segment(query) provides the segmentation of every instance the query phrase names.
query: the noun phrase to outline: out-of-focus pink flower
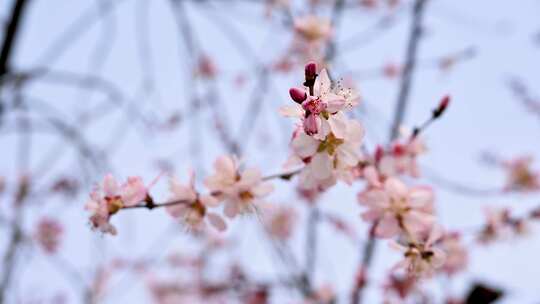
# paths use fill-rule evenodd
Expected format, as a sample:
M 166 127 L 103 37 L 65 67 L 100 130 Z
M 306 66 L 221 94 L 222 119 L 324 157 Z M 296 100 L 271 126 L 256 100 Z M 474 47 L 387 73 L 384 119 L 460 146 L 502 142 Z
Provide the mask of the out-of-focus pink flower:
M 141 177 L 129 177 L 126 183 L 120 186 L 110 173 L 104 177 L 102 184 L 97 186 L 90 194 L 90 200 L 85 204 L 85 209 L 91 212 L 90 221 L 93 228 L 97 229 L 103 233 L 109 233 L 113 235 L 117 233 L 116 229 L 109 221 L 110 217 L 124 207 L 134 206 L 144 200 L 148 194 L 148 188 L 143 183 Z
M 210 190 L 212 195 L 220 201 L 225 200 L 225 205 L 224 212 L 227 217 L 232 218 L 241 213 L 250 213 L 256 211 L 256 205 L 261 199 L 273 191 L 273 185 L 263 180 L 260 171 L 254 168 L 248 168 L 240 172 L 238 166 L 238 162 L 235 157 L 225 156 L 221 156 L 215 161 L 214 165 L 215 173 L 207 178 L 205 182 L 206 187 Z
M 417 290 L 417 278 L 408 275 L 402 276 L 398 276 L 392 273 L 383 287 L 384 291 L 385 301 L 382 303 L 400 303 L 410 295 Z M 397 299 L 398 299 L 394 301 L 391 299 Z
M 395 248 L 403 252 L 404 256 L 404 260 L 395 265 L 393 269 L 405 269 L 409 275 L 416 277 L 429 277 L 433 275 L 436 270 L 444 265 L 446 258 L 446 253 L 434 244 L 441 239 L 443 234 L 442 229 L 437 225 L 433 225 L 427 237 L 417 235 L 410 235 L 415 239 L 410 240 L 404 245 L 393 241 L 391 245 Z
M 540 173 L 535 171 L 531 168 L 533 161 L 533 157 L 521 157 L 516 159 L 503 162 L 503 166 L 507 169 L 507 182 L 505 187 L 506 191 L 536 191 L 540 190 Z
M 73 197 L 78 193 L 79 187 L 78 181 L 74 178 L 66 177 L 61 177 L 55 181 L 50 188 L 52 193 L 59 193 L 64 195 L 68 197 Z M 0 194 L 1 192 L 1 185 L 0 186 Z M 0 182 L 1 183 L 1 179 Z
M 383 183 L 381 174 L 379 172 L 375 166 L 371 165 L 364 167 L 361 172 L 361 176 L 367 181 L 368 187 L 374 187 L 378 188 L 382 187 Z
M 397 235 L 405 230 L 409 233 L 414 233 L 425 229 L 433 224 L 434 220 L 432 213 L 434 196 L 431 189 L 426 187 L 415 187 L 409 188 L 397 178 L 390 178 L 385 181 L 383 188 L 372 188 L 359 194 L 359 203 L 369 208 L 361 215 L 364 220 L 378 223 L 375 232 L 378 237 L 387 238 Z
M 128 177 L 127 182 L 122 185 L 120 189 L 120 193 L 122 201 L 124 206 L 133 206 L 141 202 L 146 198 L 148 191 L 147 187 L 145 186 L 141 177 Z
M 53 219 L 47 218 L 42 218 L 38 223 L 34 236 L 38 243 L 46 253 L 53 254 L 56 252 L 60 244 L 63 231 L 62 225 L 57 221 Z
M 197 68 L 196 74 L 204 78 L 214 78 L 217 74 L 217 68 L 212 58 L 206 55 L 201 55 L 203 56 L 200 56 Z
M 108 174 L 105 177 L 101 186 L 97 186 L 90 194 L 90 200 L 86 203 L 85 208 L 93 214 L 90 217 L 90 222 L 93 229 L 97 229 L 103 233 L 109 233 L 116 236 L 117 231 L 115 227 L 111 224 L 109 222 L 110 215 L 114 214 L 123 207 L 123 204 L 118 184 L 112 175 Z
M 314 291 L 304 302 L 304 304 L 330 303 L 336 299 L 336 294 L 334 289 L 332 285 L 328 284 L 324 284 L 322 285 L 316 289 Z
M 179 218 L 182 222 L 184 224 L 191 229 L 198 231 L 205 228 L 207 222 L 220 231 L 226 230 L 226 223 L 217 213 L 211 212 L 207 209 L 210 207 L 215 207 L 219 205 L 219 201 L 210 195 L 199 195 L 195 189 L 195 177 L 193 172 L 190 172 L 190 181 L 188 185 L 183 185 L 174 177 L 169 180 L 169 189 L 171 193 L 170 202 L 180 202 L 177 204 L 172 204 L 166 207 L 169 214 L 175 218 Z
M 378 0 L 360 0 L 360 5 L 361 5 L 366 8 L 372 9 L 378 6 Z
M 422 139 L 418 137 L 411 138 L 412 133 L 408 130 L 401 128 L 400 133 L 401 134 L 400 138 L 393 143 L 389 151 L 382 151 L 377 162 L 379 171 L 383 176 L 387 177 L 405 174 L 415 177 L 419 177 L 420 174 L 417 163 L 417 157 L 427 151 L 426 145 Z
M 512 217 L 510 210 L 507 208 L 494 209 L 496 208 L 485 208 L 486 222 L 479 236 L 479 241 L 482 243 L 487 244 L 499 239 L 504 239 L 513 236 L 523 234 L 527 231 L 526 221 L 524 219 Z
M 461 237 L 459 233 L 446 233 L 442 238 L 438 245 L 446 254 L 446 259 L 444 264 L 440 270 L 442 271 L 450 276 L 455 274 L 463 270 L 467 267 L 468 261 L 468 253 L 461 240 Z
M 297 215 L 294 209 L 290 207 L 278 206 L 273 206 L 265 210 L 264 215 L 265 222 L 268 227 L 269 234 L 274 237 L 281 240 L 285 240 L 289 239 L 293 232 L 294 224 L 296 223 Z
M 331 22 L 329 19 L 313 15 L 307 15 L 305 16 L 299 17 L 294 20 L 294 28 L 297 34 L 302 38 L 309 42 L 314 43 L 318 43 L 326 41 L 332 34 L 332 27 Z
M 306 188 L 299 184 L 296 189 L 298 196 L 306 201 L 310 204 L 315 204 L 315 203 L 323 192 L 325 190 L 318 188 Z
M 265 7 L 265 16 L 267 17 L 271 17 L 273 11 L 280 11 L 283 9 L 289 9 L 290 4 L 290 0 L 268 0 L 270 1 L 265 1 L 266 6 Z
M 400 75 L 402 72 L 402 67 L 394 63 L 387 63 L 383 68 L 383 74 L 385 77 L 393 79 Z

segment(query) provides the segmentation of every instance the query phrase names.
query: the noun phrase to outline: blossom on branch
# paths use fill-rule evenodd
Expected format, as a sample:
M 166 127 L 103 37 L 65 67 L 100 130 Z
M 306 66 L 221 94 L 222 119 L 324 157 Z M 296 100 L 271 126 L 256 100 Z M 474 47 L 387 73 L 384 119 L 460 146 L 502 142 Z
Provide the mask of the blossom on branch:
M 219 231 L 222 231 L 226 229 L 226 224 L 222 217 L 216 213 L 208 211 L 208 207 L 217 207 L 220 203 L 217 199 L 210 195 L 201 195 L 195 191 L 195 174 L 190 171 L 190 181 L 188 185 L 183 185 L 174 177 L 171 178 L 169 182 L 169 189 L 171 193 L 169 200 L 171 204 L 166 207 L 167 212 L 174 218 L 178 218 L 189 228 L 198 231 L 204 229 L 207 222 Z
M 377 223 L 375 231 L 376 236 L 384 238 L 389 238 L 397 235 L 405 231 L 407 233 L 415 233 L 423 230 L 432 225 L 434 221 L 433 210 L 433 204 L 434 196 L 432 190 L 427 187 L 417 186 L 409 188 L 401 181 L 396 178 L 390 178 L 386 180 L 381 188 L 373 188 L 360 193 L 358 197 L 360 204 L 365 206 L 369 209 L 362 214 L 362 219 L 371 222 Z
M 349 182 L 353 180 L 352 170 L 358 163 L 360 159 L 360 146 L 364 135 L 364 131 L 361 125 L 357 121 L 347 119 L 343 116 L 342 127 L 339 133 L 339 137 L 332 132 L 327 135 L 322 141 L 311 136 L 301 130 L 297 130 L 294 135 L 291 143 L 293 153 L 287 165 L 302 164 L 306 164 L 300 174 L 300 180 L 303 187 L 308 188 L 326 188 L 333 185 L 339 179 Z
M 205 182 L 206 187 L 210 190 L 212 195 L 219 201 L 225 201 L 224 213 L 227 217 L 232 218 L 239 214 L 246 213 L 251 213 L 256 211 L 256 206 L 260 201 L 264 197 L 273 191 L 273 185 L 263 180 L 260 171 L 254 168 L 247 168 L 240 171 L 238 161 L 235 157 L 227 156 L 221 156 L 215 161 L 214 165 L 215 173 L 207 178 Z
M 112 175 L 109 174 L 105 176 L 101 185 L 97 185 L 90 195 L 90 200 L 86 203 L 85 208 L 92 213 L 90 217 L 90 223 L 93 229 L 96 229 L 103 233 L 108 233 L 114 235 L 118 232 L 116 229 L 109 221 L 111 216 L 118 212 L 121 209 L 125 207 L 132 207 L 145 200 L 148 194 L 148 188 L 145 186 L 140 177 L 129 177 L 126 183 L 119 185 Z
M 438 225 L 434 225 L 430 230 L 425 230 L 420 233 L 414 234 L 410 234 L 405 243 L 392 242 L 391 246 L 403 252 L 404 256 L 404 260 L 395 265 L 393 269 L 405 269 L 408 275 L 416 277 L 429 277 L 433 275 L 436 270 L 444 265 L 446 258 L 446 253 L 435 244 L 442 238 L 443 234 L 442 230 Z
M 468 254 L 467 250 L 462 242 L 460 233 L 453 232 L 455 233 L 446 233 L 440 241 L 439 246 L 446 254 L 446 259 L 444 264 L 440 270 L 445 273 L 449 276 L 451 276 L 465 269 L 468 263 Z

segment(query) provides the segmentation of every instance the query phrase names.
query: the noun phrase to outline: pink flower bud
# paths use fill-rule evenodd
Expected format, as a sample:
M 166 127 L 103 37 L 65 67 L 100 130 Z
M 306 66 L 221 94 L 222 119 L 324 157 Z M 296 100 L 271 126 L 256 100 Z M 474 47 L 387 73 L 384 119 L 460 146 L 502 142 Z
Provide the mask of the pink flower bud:
M 311 61 L 307 63 L 305 67 L 305 73 L 306 79 L 310 79 L 316 77 L 317 71 L 317 64 L 313 61 Z
M 306 101 L 307 96 L 306 92 L 304 90 L 297 88 L 291 88 L 289 91 L 290 96 L 294 102 L 295 101 L 297 103 L 302 103 L 305 99 Z
M 313 114 L 309 114 L 304 120 L 303 124 L 305 133 L 308 135 L 313 135 L 317 133 L 318 132 L 317 117 L 317 116 Z

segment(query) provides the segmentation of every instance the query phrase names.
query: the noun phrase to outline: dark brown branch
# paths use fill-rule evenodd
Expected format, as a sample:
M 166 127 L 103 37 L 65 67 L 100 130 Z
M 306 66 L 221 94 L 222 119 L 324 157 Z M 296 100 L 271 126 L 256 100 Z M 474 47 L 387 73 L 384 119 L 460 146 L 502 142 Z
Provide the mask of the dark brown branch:
M 25 0 L 18 0 L 14 3 L 13 7 L 10 20 L 7 26 L 3 41 L 2 48 L 0 55 L 0 77 L 8 72 L 10 68 L 10 63 L 16 41 L 20 28 L 21 23 L 25 10 L 29 1 Z
M 423 13 L 427 0 L 416 0 L 413 9 L 413 17 L 411 29 L 406 52 L 406 59 L 400 87 L 395 110 L 393 122 L 390 133 L 390 141 L 394 140 L 398 134 L 399 128 L 402 123 L 406 113 L 414 71 L 416 65 L 418 48 L 419 43 L 422 33 L 422 23 Z

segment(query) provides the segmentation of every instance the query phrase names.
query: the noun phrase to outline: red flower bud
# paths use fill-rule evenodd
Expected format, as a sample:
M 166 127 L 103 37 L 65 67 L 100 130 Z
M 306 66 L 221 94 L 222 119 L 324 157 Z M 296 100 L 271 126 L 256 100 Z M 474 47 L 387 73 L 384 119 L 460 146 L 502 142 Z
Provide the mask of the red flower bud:
M 290 96 L 294 102 L 295 101 L 297 103 L 302 103 L 307 97 L 306 91 L 298 88 L 291 88 L 289 91 Z
M 305 72 L 306 80 L 309 79 L 316 77 L 317 73 L 317 65 L 315 62 L 311 61 L 307 63 L 305 67 Z

